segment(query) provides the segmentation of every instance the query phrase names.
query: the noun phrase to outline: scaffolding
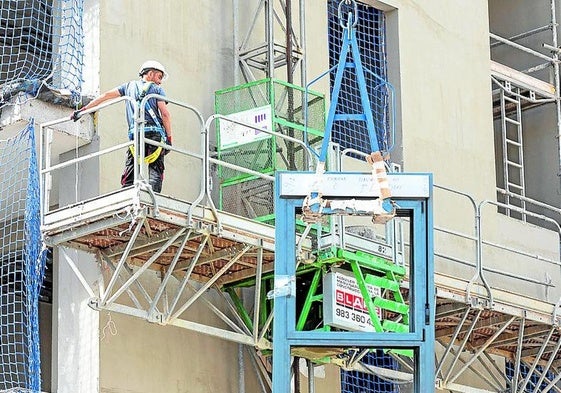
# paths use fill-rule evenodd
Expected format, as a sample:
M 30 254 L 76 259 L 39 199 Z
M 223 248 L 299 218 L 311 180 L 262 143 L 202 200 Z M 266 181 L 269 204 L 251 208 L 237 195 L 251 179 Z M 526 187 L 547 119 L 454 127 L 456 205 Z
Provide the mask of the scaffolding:
M 234 33 L 235 61 L 236 67 L 234 71 L 236 85 L 240 84 L 237 79 L 238 71 L 242 74 L 246 82 L 251 82 L 265 78 L 283 78 L 276 74 L 276 70 L 282 68 L 286 70 L 285 76 L 288 83 L 295 83 L 294 74 L 300 67 L 300 86 L 306 86 L 305 72 L 306 66 L 304 54 L 305 50 L 306 35 L 305 22 L 305 0 L 294 1 L 290 0 L 279 1 L 269 0 L 258 0 L 251 16 L 251 20 L 241 42 L 239 38 L 239 21 L 241 13 L 238 0 L 234 0 Z M 298 20 L 298 26 L 294 26 L 294 20 Z
M 527 211 L 525 198 L 529 196 L 558 207 L 554 201 L 544 200 L 544 196 L 536 197 L 536 193 L 528 190 L 528 165 L 525 160 L 528 142 L 537 136 L 536 131 L 529 128 L 528 114 L 532 109 L 543 107 L 555 117 L 555 136 L 557 147 L 557 177 L 561 176 L 561 103 L 559 89 L 560 81 L 557 14 L 559 5 L 557 0 L 550 0 L 537 3 L 531 15 L 541 15 L 550 18 L 542 21 L 542 25 L 505 37 L 493 31 L 493 16 L 491 15 L 490 47 L 491 51 L 491 77 L 493 88 L 493 113 L 495 121 L 496 139 L 496 155 L 502 159 L 502 165 L 497 174 L 497 200 L 507 205 Z M 501 211 L 509 216 L 524 220 L 529 218 L 522 212 L 507 208 Z M 520 12 L 526 12 L 522 9 L 530 4 L 520 5 Z M 541 133 L 538 137 L 547 137 L 546 133 Z M 541 211 L 534 206 L 532 212 Z M 552 217 L 548 212 L 543 213 Z M 545 10 L 547 2 L 549 8 Z

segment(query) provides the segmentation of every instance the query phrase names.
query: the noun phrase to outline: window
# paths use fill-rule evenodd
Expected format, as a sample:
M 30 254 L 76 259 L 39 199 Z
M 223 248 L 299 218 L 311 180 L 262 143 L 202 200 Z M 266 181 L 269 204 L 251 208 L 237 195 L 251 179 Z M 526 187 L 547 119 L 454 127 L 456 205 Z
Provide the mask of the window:
M 382 11 L 370 6 L 357 2 L 358 8 L 358 20 L 355 27 L 356 31 L 356 38 L 361 58 L 371 110 L 373 114 L 375 128 L 378 144 L 381 150 L 388 150 L 390 126 L 390 95 L 387 84 L 387 69 L 385 39 L 385 16 Z M 333 122 L 332 141 L 340 144 L 342 148 L 352 148 L 369 154 L 371 150 L 367 126 L 364 121 L 356 120 L 343 120 Z M 330 0 L 328 4 L 328 23 L 329 67 L 335 67 L 330 76 L 331 90 L 333 91 L 335 81 L 336 67 L 340 61 L 343 29 L 340 22 L 339 13 L 339 0 Z M 346 69 L 342 80 L 336 114 L 355 114 L 364 112 L 359 89 L 354 69 Z M 340 14 L 346 14 L 349 10 L 342 6 Z M 352 54 L 348 53 L 346 61 L 352 61 Z

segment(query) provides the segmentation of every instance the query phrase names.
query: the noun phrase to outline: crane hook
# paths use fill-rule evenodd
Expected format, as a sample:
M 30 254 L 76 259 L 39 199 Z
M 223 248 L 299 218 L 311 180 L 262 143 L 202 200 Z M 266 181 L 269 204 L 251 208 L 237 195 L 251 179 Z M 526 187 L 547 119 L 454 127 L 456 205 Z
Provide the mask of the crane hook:
M 352 27 L 355 27 L 358 22 L 358 6 L 355 0 L 341 0 L 338 7 L 338 17 L 340 26 L 345 29 L 348 29 Z M 345 25 L 345 19 L 343 13 L 343 5 L 349 6 L 353 8 L 353 12 L 349 12 L 348 19 Z

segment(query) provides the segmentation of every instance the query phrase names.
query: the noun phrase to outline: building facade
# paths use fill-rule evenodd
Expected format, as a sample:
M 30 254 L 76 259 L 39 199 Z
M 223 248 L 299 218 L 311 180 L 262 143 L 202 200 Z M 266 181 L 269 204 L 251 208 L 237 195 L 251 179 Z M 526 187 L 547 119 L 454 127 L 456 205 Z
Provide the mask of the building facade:
M 256 294 L 270 288 L 244 277 L 248 284 L 234 286 L 235 279 L 219 276 L 247 256 L 263 262 L 264 272 L 257 268 L 252 277 L 272 271 L 275 227 L 227 212 L 222 216 L 226 235 L 211 233 L 219 224 L 206 219 L 222 208 L 220 164 L 204 158 L 223 159 L 219 145 L 220 119 L 215 119 L 219 91 L 268 78 L 291 84 L 286 96 L 316 91 L 328 110 L 334 79 L 322 76 L 334 65 L 333 26 L 329 23 L 340 7 L 360 6 L 360 15 L 379 15 L 383 25 L 378 31 L 386 79 L 392 87 L 394 101 L 386 107 L 395 144 L 387 159 L 388 166 L 406 173 L 432 173 L 434 184 L 432 195 L 435 283 L 434 305 L 436 358 L 435 391 L 472 392 L 558 391 L 559 362 L 560 247 L 561 222 L 559 54 L 556 15 L 561 9 L 557 1 L 434 1 L 368 0 L 356 2 L 241 0 L 210 2 L 168 1 L 158 5 L 128 1 L 85 0 L 78 12 L 83 30 L 79 93 L 82 103 L 126 81 L 137 79 L 139 65 L 152 58 L 165 65 L 170 78 L 163 83 L 172 117 L 174 150 L 167 157 L 161 209 L 172 211 L 161 228 L 152 222 L 139 229 L 148 241 L 132 251 L 115 238 L 134 239 L 136 223 L 153 213 L 150 208 L 135 216 L 134 206 L 146 207 L 144 196 L 126 212 L 135 219 L 94 230 L 97 221 L 81 207 L 96 199 L 109 211 L 122 201 L 117 198 L 125 148 L 114 148 L 128 142 L 122 101 L 105 107 L 75 123 L 67 121 L 77 103 L 67 99 L 64 103 L 43 97 L 2 107 L 0 140 L 15 133 L 29 116 L 53 131 L 50 166 L 88 157 L 59 169 L 45 189 L 47 211 L 60 215 L 60 232 L 46 232 L 52 248 L 52 298 L 40 305 L 42 391 L 51 392 L 270 392 L 270 347 L 263 325 L 251 330 L 245 322 L 259 312 Z M 359 392 L 360 386 L 345 385 L 344 366 L 304 350 L 295 356 L 303 358 L 293 368 L 298 391 Z M 409 364 L 397 362 L 387 379 L 393 382 L 378 391 L 412 391 Z M 171 273 L 158 258 L 173 260 L 173 251 L 163 248 L 165 242 L 191 250 L 195 262 Z M 412 258 L 415 240 L 405 224 L 405 240 L 401 240 L 402 258 Z M 400 243 L 379 225 L 374 236 L 395 251 Z M 345 169 L 370 173 L 371 167 L 355 157 L 343 160 Z M 278 125 L 299 132 L 300 122 L 278 115 Z M 211 267 L 208 274 L 196 268 L 214 259 L 227 261 Z M 360 218 L 347 221 L 348 227 L 368 227 Z M 183 219 L 187 213 L 185 233 L 171 227 Z M 407 294 L 411 271 L 401 285 Z M 97 215 L 105 222 L 123 218 Z M 248 316 L 235 307 L 239 304 L 247 306 Z M 351 146 L 371 153 L 361 142 Z M 146 250 L 163 253 L 144 257 Z M 281 147 L 273 155 L 281 162 Z M 195 201 L 203 211 L 188 207 Z

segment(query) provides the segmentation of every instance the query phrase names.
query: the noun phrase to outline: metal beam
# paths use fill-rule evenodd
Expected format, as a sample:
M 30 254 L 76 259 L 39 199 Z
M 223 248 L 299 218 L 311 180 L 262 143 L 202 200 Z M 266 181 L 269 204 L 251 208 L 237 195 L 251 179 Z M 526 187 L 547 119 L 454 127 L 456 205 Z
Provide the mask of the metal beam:
M 510 325 L 517 317 L 512 317 L 491 337 L 490 337 L 484 345 L 478 348 L 477 352 L 473 356 L 473 358 L 464 365 L 456 374 L 456 375 L 446 382 L 454 382 L 468 367 L 472 363 L 487 349 L 488 345 Z
M 168 319 L 172 321 L 177 318 L 194 303 L 195 300 L 199 297 L 219 279 L 223 274 L 227 272 L 230 267 L 250 249 L 254 246 L 249 245 L 245 245 L 245 247 L 231 260 L 227 263 L 208 281 L 200 288 L 196 294 L 192 297 L 181 307 L 172 315 Z
M 464 312 L 469 306 L 465 304 L 459 303 L 450 303 L 442 305 L 437 305 L 435 318 L 438 320 L 440 319 L 454 316 Z
M 227 259 L 231 258 L 244 249 L 244 244 L 238 244 L 231 247 L 226 248 L 215 252 L 208 256 L 204 257 L 199 257 L 197 261 L 196 260 L 196 265 L 201 265 L 214 262 L 223 259 Z M 174 271 L 181 271 L 187 269 L 191 265 L 191 261 L 184 261 L 186 262 L 178 263 Z
M 502 315 L 499 317 L 493 316 L 483 319 L 478 319 L 475 326 L 464 326 L 459 332 L 460 334 L 468 332 L 472 333 L 480 329 L 488 328 L 505 323 L 507 321 L 511 320 L 512 317 L 508 315 Z M 436 332 L 436 338 L 446 337 L 452 334 L 456 331 L 456 327 L 453 328 L 441 329 Z M 476 310 L 475 308 L 470 310 Z

